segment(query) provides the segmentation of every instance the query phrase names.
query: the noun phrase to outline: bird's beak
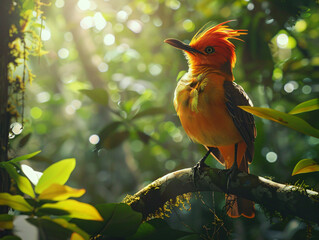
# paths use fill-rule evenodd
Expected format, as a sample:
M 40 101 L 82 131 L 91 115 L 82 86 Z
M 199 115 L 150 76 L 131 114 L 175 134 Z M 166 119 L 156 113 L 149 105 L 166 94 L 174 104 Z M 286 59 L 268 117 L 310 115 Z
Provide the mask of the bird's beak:
M 199 53 L 199 54 L 203 54 L 202 52 L 198 50 L 191 47 L 191 46 L 184 43 L 179 40 L 175 39 L 170 39 L 172 38 L 164 40 L 164 42 L 169 44 L 176 48 L 186 51 L 192 54 Z

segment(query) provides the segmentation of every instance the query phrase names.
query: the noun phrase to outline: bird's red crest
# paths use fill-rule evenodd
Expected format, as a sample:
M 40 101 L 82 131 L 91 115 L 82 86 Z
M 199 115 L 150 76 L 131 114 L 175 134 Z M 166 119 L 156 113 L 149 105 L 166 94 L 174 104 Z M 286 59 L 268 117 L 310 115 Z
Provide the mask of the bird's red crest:
M 235 46 L 227 39 L 234 39 L 242 41 L 238 36 L 247 34 L 246 31 L 248 30 L 235 30 L 224 24 L 235 20 L 230 20 L 219 24 L 215 26 L 209 23 L 202 27 L 195 35 L 190 42 L 190 46 L 195 47 L 193 48 L 199 49 L 203 47 L 208 45 L 213 46 L 219 46 L 225 50 L 225 53 L 230 59 L 231 66 L 234 67 L 236 60 L 235 50 L 234 52 Z

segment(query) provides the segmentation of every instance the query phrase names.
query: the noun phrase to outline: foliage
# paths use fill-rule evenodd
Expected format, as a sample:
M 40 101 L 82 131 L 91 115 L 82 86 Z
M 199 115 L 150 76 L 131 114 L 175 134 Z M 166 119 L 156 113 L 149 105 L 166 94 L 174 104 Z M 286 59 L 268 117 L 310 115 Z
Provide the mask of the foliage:
M 293 170 L 292 175 L 294 175 L 304 173 L 309 173 L 319 171 L 319 164 L 315 161 L 311 159 L 303 159 L 298 162 Z
M 291 128 L 295 130 L 314 137 L 319 138 L 319 129 L 314 128 L 302 119 L 291 114 L 292 113 L 288 114 L 272 109 L 246 106 L 241 106 L 242 109 L 257 116 L 277 122 L 283 125 Z M 292 111 L 297 111 L 300 113 L 308 111 L 307 107 L 304 111 L 300 108 L 298 106 L 302 106 L 307 104 L 308 103 L 305 104 L 301 103 L 293 109 Z M 313 106 L 313 110 L 317 110 L 317 105 L 315 109 Z
M 99 221 L 103 221 L 103 219 L 97 210 L 91 205 L 74 200 L 68 199 L 71 197 L 80 197 L 85 193 L 85 189 L 77 189 L 64 185 L 68 179 L 75 166 L 75 159 L 66 159 L 53 164 L 45 170 L 33 187 L 30 180 L 26 177 L 34 172 L 24 173 L 19 162 L 26 159 L 31 156 L 35 156 L 38 152 L 13 159 L 7 162 L 1 162 L 0 167 L 5 168 L 8 172 L 10 176 L 15 182 L 22 195 L 14 195 L 7 193 L 0 193 L 0 205 L 6 205 L 20 212 L 19 214 L 29 216 L 26 220 L 37 226 L 42 232 L 46 227 L 54 229 L 52 226 L 69 229 L 65 232 L 64 238 L 74 231 L 81 235 L 85 239 L 90 238 L 85 232 L 78 228 L 73 224 L 68 223 L 69 218 L 78 218 Z M 2 216 L 8 218 L 1 221 L 1 227 L 12 229 L 13 225 L 12 223 L 14 219 L 12 215 L 7 214 Z M 47 235 L 52 234 L 52 230 L 48 232 L 44 231 Z
M 65 159 L 53 164 L 46 169 L 33 186 L 31 185 L 31 181 L 28 177 L 33 178 L 34 171 L 27 170 L 23 170 L 19 162 L 35 156 L 40 151 L 18 157 L 6 162 L 0 164 L 1 167 L 6 169 L 15 183 L 21 195 L 14 195 L 7 193 L 0 193 L 0 205 L 7 205 L 16 211 L 12 214 L 0 214 L 0 228 L 5 229 L 14 229 L 14 220 L 17 215 L 28 216 L 26 220 L 38 228 L 40 235 L 40 239 L 87 239 L 91 237 L 95 237 L 99 239 L 147 239 L 152 236 L 160 239 L 165 236 L 176 238 L 194 234 L 171 229 L 164 220 L 156 220 L 146 223 L 142 223 L 142 214 L 132 210 L 130 206 L 124 203 L 103 204 L 99 204 L 94 207 L 88 204 L 68 198 L 80 197 L 85 193 L 85 189 L 77 189 L 64 185 L 67 181 L 75 166 L 75 159 Z M 16 236 L 12 236 L 16 239 L 21 239 Z

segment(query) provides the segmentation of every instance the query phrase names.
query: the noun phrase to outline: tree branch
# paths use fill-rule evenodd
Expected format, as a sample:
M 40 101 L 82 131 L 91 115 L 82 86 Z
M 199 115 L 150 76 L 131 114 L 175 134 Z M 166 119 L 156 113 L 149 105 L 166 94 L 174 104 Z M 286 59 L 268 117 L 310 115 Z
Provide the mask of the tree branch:
M 278 211 L 284 215 L 296 216 L 308 221 L 319 223 L 319 193 L 314 191 L 305 189 L 301 187 L 290 185 L 286 185 L 269 180 L 261 177 L 241 172 L 229 183 L 228 193 L 236 195 L 253 201 L 272 211 Z M 227 179 L 226 170 L 222 170 L 213 168 L 206 167 L 197 172 L 192 168 L 183 169 L 166 175 L 158 179 L 141 190 L 131 197 L 127 197 L 124 201 L 132 206 L 133 209 L 142 213 L 145 219 L 149 214 L 153 213 L 165 204 L 167 201 L 185 193 L 203 191 L 208 191 L 227 192 L 226 187 Z

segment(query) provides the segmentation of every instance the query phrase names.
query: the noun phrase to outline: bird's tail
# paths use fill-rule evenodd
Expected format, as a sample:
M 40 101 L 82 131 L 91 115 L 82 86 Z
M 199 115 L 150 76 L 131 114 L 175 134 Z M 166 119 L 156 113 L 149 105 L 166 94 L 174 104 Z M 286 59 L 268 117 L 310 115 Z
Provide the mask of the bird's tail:
M 248 218 L 254 218 L 255 214 L 255 211 L 254 202 L 234 195 L 227 194 L 225 195 L 226 199 L 226 208 L 228 216 L 234 218 L 240 217 L 241 215 Z M 243 160 L 241 161 L 239 167 L 238 165 L 239 170 L 249 173 L 248 165 L 248 161 L 245 159 L 245 155 Z

